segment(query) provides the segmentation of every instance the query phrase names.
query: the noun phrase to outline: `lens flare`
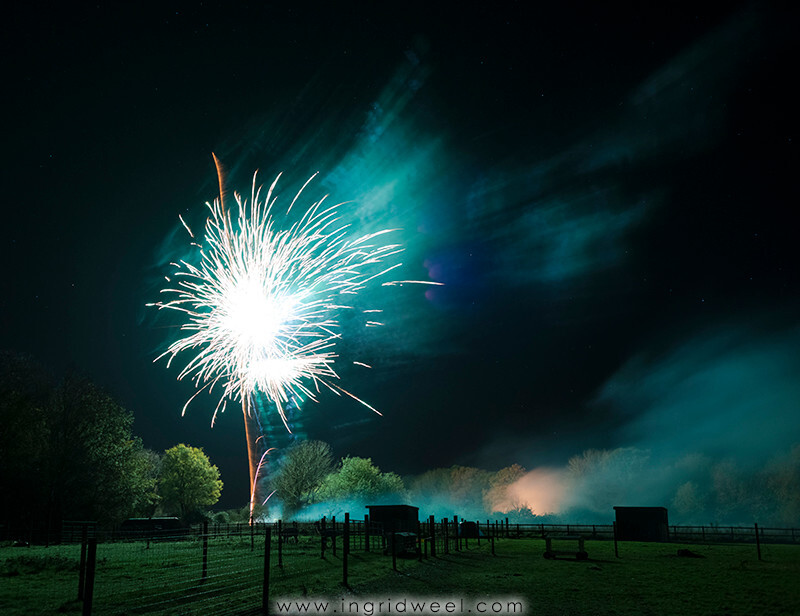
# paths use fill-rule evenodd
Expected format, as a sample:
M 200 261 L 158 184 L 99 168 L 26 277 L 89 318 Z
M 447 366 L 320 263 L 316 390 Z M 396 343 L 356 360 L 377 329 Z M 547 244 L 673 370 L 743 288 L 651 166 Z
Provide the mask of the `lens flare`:
M 300 196 L 316 174 L 305 183 L 281 216 L 277 215 L 277 198 L 274 194 L 280 175 L 276 177 L 263 200 L 255 173 L 249 200 L 234 192 L 236 217 L 225 207 L 222 176 L 216 156 L 221 195 L 209 207 L 203 238 L 198 240 L 184 220 L 180 219 L 199 251 L 199 261 L 172 263 L 176 271 L 166 280 L 173 284 L 162 290 L 167 299 L 148 305 L 178 311 L 187 317 L 180 330 L 185 335 L 174 341 L 158 359 L 168 356 L 168 367 L 178 354 L 191 352 L 191 357 L 177 378 L 191 377 L 198 389 L 183 409 L 203 390 L 221 389 L 212 422 L 229 401 L 240 402 L 245 416 L 251 472 L 251 509 L 255 501 L 259 467 L 248 421 L 256 391 L 274 403 L 287 430 L 290 430 L 283 407 L 292 399 L 316 399 L 322 388 L 351 397 L 376 413 L 376 409 L 337 384 L 335 342 L 341 337 L 339 319 L 342 313 L 355 310 L 352 298 L 370 284 L 403 264 L 386 262 L 403 251 L 401 245 L 383 241 L 395 228 L 362 235 L 353 235 L 349 224 L 344 223 L 339 209 L 345 204 L 327 205 L 325 196 L 301 212 L 292 212 Z M 386 285 L 440 283 L 402 280 L 382 282 Z M 366 320 L 365 327 L 378 326 L 380 322 Z

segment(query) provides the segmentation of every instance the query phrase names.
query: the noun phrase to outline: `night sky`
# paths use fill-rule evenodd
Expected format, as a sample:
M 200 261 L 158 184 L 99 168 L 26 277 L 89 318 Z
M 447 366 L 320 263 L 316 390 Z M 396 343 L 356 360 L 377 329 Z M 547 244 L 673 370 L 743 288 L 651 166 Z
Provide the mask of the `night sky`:
M 797 12 L 732 2 L 724 12 L 672 6 L 611 13 L 603 6 L 489 3 L 448 10 L 399 4 L 392 9 L 298 9 L 283 4 L 168 3 L 152 12 L 102 3 L 57 9 L 19 3 L 3 19 L 3 213 L 0 229 L 0 348 L 30 354 L 59 374 L 76 370 L 102 385 L 135 416 L 134 430 L 148 447 L 161 451 L 179 442 L 203 447 L 222 472 L 226 507 L 247 502 L 247 462 L 241 413 L 230 408 L 211 430 L 215 396 L 199 396 L 182 419 L 181 407 L 195 389 L 163 361 L 152 362 L 178 335 L 176 323 L 144 305 L 157 300 L 169 262 L 190 253 L 179 215 L 198 228 L 218 190 L 212 151 L 224 162 L 229 189 L 248 193 L 254 170 L 266 185 L 281 171 L 281 198 L 290 200 L 308 176 L 319 170 L 307 196 L 351 202 L 343 209 L 357 231 L 393 227 L 405 249 L 400 277 L 444 282 L 444 287 L 375 287 L 362 299 L 384 309 L 384 328 L 353 328 L 340 347 L 342 384 L 385 414 L 382 418 L 350 400 L 324 394 L 303 415 L 304 435 L 331 443 L 336 455 L 370 456 L 383 470 L 409 474 L 460 463 L 494 470 L 516 462 L 528 467 L 559 466 L 587 448 L 641 447 L 665 462 L 692 451 L 754 465 L 800 441 L 800 272 L 798 254 Z M 370 363 L 372 371 L 349 367 L 352 359 Z

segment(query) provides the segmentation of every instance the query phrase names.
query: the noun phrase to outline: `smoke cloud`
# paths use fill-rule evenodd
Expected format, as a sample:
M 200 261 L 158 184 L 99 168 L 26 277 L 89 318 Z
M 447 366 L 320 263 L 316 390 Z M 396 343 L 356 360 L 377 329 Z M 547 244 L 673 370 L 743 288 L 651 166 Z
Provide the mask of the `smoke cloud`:
M 612 449 L 590 449 L 571 457 L 563 469 L 534 469 L 510 485 L 504 497 L 493 503 L 500 512 L 528 507 L 536 514 L 552 513 L 571 521 L 600 521 L 613 517 L 613 506 L 666 506 L 674 523 L 749 523 L 796 524 L 800 516 L 800 386 L 799 329 L 759 327 L 756 321 L 730 323 L 713 328 L 674 345 L 658 345 L 629 359 L 600 389 L 591 405 L 613 417 L 614 437 L 619 446 Z

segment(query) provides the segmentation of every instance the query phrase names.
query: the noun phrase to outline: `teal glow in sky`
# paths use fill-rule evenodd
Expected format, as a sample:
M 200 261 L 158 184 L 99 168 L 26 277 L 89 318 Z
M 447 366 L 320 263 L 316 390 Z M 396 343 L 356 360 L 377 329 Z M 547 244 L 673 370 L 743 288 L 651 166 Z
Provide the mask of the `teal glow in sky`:
M 203 223 L 203 204 L 218 194 L 211 151 L 225 163 L 230 187 L 247 186 L 254 168 L 295 188 L 319 170 L 318 191 L 345 206 L 359 233 L 394 227 L 403 250 L 401 278 L 440 280 L 443 288 L 375 288 L 359 307 L 381 305 L 383 327 L 365 331 L 344 319 L 343 355 L 361 357 L 373 370 L 350 364 L 341 373 L 384 417 L 337 399 L 311 407 L 302 420 L 309 437 L 331 441 L 336 455 L 371 456 L 383 470 L 414 474 L 439 465 L 561 465 L 569 456 L 593 447 L 632 448 L 729 456 L 745 465 L 764 457 L 770 442 L 785 450 L 799 427 L 791 383 L 800 289 L 793 210 L 800 199 L 797 180 L 797 97 L 793 90 L 796 11 L 733 4 L 726 8 L 614 9 L 589 5 L 578 11 L 554 5 L 473 6 L 423 15 L 378 7 L 352 14 L 333 6 L 308 12 L 290 6 L 134 10 L 127 7 L 66 7 L 46 15 L 17 5 L 7 19 L 9 118 L 4 155 L 8 204 L 0 255 L 8 266 L 0 284 L 0 347 L 31 353 L 59 370 L 73 365 L 108 387 L 136 416 L 136 429 L 150 447 L 162 450 L 180 441 L 203 447 L 233 483 L 246 464 L 240 450 L 240 417 L 207 429 L 215 401 L 180 419 L 180 408 L 194 389 L 150 361 L 173 340 L 175 324 L 147 318 L 144 305 L 156 299 L 166 264 L 188 255 L 179 214 L 192 226 Z M 744 429 L 755 414 L 771 419 L 763 441 Z M 445 448 L 437 435 L 447 430 L 454 436 Z

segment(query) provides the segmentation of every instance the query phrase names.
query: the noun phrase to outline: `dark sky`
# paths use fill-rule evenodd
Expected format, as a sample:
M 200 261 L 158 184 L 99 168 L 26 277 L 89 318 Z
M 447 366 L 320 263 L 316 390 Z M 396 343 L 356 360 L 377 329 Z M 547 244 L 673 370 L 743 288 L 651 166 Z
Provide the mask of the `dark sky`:
M 231 188 L 247 192 L 255 168 L 265 184 L 283 170 L 282 186 L 289 198 L 315 170 L 321 173 L 310 194 L 348 201 L 355 229 L 397 225 L 405 248 L 403 277 L 439 280 L 443 288 L 393 287 L 364 297 L 386 309 L 384 329 L 361 331 L 342 343 L 341 356 L 373 364 L 370 373 L 341 367 L 342 383 L 385 414 L 380 419 L 359 405 L 325 395 L 303 415 L 304 435 L 329 441 L 337 455 L 369 455 L 381 468 L 405 474 L 458 463 L 485 467 L 559 465 L 586 448 L 636 446 L 670 453 L 701 451 L 747 461 L 800 442 L 798 208 L 796 11 L 733 3 L 723 12 L 671 6 L 611 12 L 601 6 L 485 2 L 447 10 L 401 4 L 394 9 L 296 9 L 286 5 L 187 3 L 148 11 L 101 3 L 55 10 L 36 3 L 14 8 L 3 17 L 3 216 L 0 225 L 0 347 L 31 354 L 58 373 L 75 368 L 107 388 L 135 417 L 135 430 L 149 447 L 162 450 L 179 442 L 202 446 L 222 471 L 229 507 L 246 502 L 246 458 L 241 417 L 231 410 L 210 430 L 215 398 L 198 398 L 182 419 L 181 408 L 194 389 L 156 358 L 179 333 L 144 304 L 156 300 L 169 262 L 189 249 L 178 214 L 199 227 L 217 188 L 211 151 L 223 160 Z

